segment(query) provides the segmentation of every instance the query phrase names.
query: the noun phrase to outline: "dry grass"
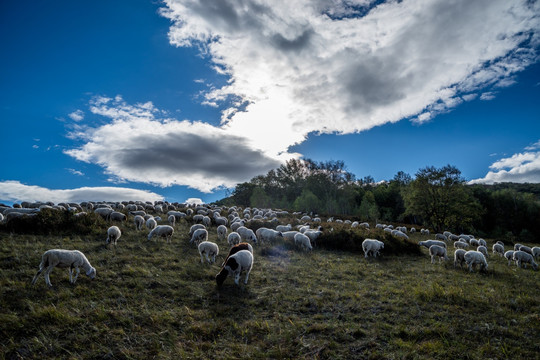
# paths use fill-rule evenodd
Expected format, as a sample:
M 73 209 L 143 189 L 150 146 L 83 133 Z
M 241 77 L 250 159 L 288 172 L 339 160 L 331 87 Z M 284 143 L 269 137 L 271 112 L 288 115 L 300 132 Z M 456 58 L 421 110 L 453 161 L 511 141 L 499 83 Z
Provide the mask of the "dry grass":
M 40 236 L 0 234 L 0 340 L 2 358 L 44 359 L 49 358 L 72 359 L 262 358 L 436 358 L 444 359 L 455 358 L 537 358 L 540 351 L 540 294 L 538 272 L 508 267 L 504 259 L 490 256 L 488 273 L 472 273 L 454 268 L 451 262 L 432 265 L 425 250 L 422 255 L 387 256 L 377 260 L 367 260 L 357 253 L 316 249 L 311 253 L 302 252 L 290 244 L 281 243 L 255 249 L 255 264 L 248 285 L 236 287 L 230 277 L 219 292 L 213 279 L 220 265 L 201 264 L 197 249 L 188 245 L 186 224 L 179 224 L 171 245 L 162 240 L 147 242 L 145 232 L 137 232 L 124 226 L 116 251 L 104 245 L 105 238 Z M 50 276 L 55 289 L 47 290 L 42 276 L 34 286 L 29 286 L 44 251 L 51 248 L 80 249 L 97 269 L 97 278 L 92 282 L 82 273 L 76 285 L 69 285 L 67 270 L 55 269 Z M 219 243 L 223 256 L 228 248 L 225 243 Z M 212 227 L 211 240 L 217 241 Z

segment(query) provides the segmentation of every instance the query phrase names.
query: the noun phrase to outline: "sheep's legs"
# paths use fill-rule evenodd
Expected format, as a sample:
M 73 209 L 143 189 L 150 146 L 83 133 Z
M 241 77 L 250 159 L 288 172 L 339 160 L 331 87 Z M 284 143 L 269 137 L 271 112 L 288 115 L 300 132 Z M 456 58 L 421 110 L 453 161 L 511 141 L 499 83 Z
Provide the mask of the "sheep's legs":
M 251 269 L 251 267 L 247 270 L 245 278 L 244 283 L 247 285 Z
M 42 271 L 45 269 L 41 268 L 40 268 L 34 277 L 31 283 L 31 285 L 34 285 Z
M 50 266 L 45 270 L 44 275 L 46 283 L 49 287 L 53 287 L 52 286 L 50 279 L 50 273 L 53 269 L 54 267 L 52 266 Z

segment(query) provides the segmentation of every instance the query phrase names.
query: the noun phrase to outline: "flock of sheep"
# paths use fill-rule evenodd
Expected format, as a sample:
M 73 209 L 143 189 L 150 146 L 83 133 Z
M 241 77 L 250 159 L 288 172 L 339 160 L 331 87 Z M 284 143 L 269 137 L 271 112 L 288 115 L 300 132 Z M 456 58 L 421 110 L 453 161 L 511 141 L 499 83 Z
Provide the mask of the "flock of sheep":
M 125 222 L 131 217 L 136 230 L 141 231 L 145 226 L 149 231 L 147 238 L 162 237 L 169 243 L 172 239 L 176 224 L 183 219 L 193 224 L 188 233 L 189 243 L 196 245 L 202 262 L 215 263 L 219 250 L 219 244 L 209 241 L 209 229 L 215 225 L 218 241 L 225 242 L 231 247 L 216 278 L 218 286 L 222 285 L 229 274 L 238 286 L 241 274 L 245 273 L 244 283 L 247 284 L 254 260 L 252 244 L 257 245 L 274 242 L 279 239 L 292 242 L 301 248 L 311 252 L 318 238 L 322 234 L 321 219 L 304 214 L 268 209 L 207 206 L 189 206 L 185 204 L 170 204 L 165 202 L 149 203 L 131 203 L 95 204 L 89 202 L 78 204 L 22 204 L 18 207 L 0 207 L 0 221 L 6 221 L 21 216 L 33 216 L 43 208 L 49 208 L 71 211 L 77 216 L 83 216 L 92 211 L 109 221 Z M 447 243 L 453 242 L 454 250 L 454 266 L 466 264 L 471 272 L 477 264 L 481 270 L 487 270 L 487 262 L 488 254 L 486 241 L 470 235 L 456 235 L 449 232 L 434 235 L 436 239 L 421 241 L 417 245 L 427 247 L 432 262 L 448 260 Z M 75 283 L 81 269 L 93 280 L 97 273 L 83 253 L 77 250 L 52 249 L 44 253 L 37 273 L 32 280 L 33 285 L 43 271 L 46 284 L 51 287 L 49 275 L 54 267 L 68 268 L 71 283 Z M 530 247 L 519 244 L 514 244 L 514 250 L 505 251 L 503 242 L 497 241 L 492 247 L 493 253 L 505 257 L 510 265 L 513 260 L 520 267 L 530 264 L 536 271 L 539 267 L 534 260 L 540 256 L 540 247 Z M 352 228 L 360 228 L 375 234 L 381 230 L 398 239 L 409 239 L 407 233 L 415 233 L 417 229 L 381 224 L 377 224 L 372 232 L 369 223 L 327 218 L 330 232 L 332 223 L 348 225 Z M 362 244 L 365 257 L 377 257 L 384 248 L 384 242 L 377 239 L 366 238 Z M 108 228 L 106 243 L 116 246 L 122 234 L 119 226 L 113 225 Z M 252 221 L 263 220 L 272 224 L 274 228 L 259 227 L 255 232 L 247 227 Z M 279 217 L 292 217 L 301 225 L 280 224 Z M 421 229 L 420 234 L 429 235 L 429 229 Z M 157 215 L 151 215 L 146 212 L 152 212 Z M 165 221 L 169 224 L 157 224 Z

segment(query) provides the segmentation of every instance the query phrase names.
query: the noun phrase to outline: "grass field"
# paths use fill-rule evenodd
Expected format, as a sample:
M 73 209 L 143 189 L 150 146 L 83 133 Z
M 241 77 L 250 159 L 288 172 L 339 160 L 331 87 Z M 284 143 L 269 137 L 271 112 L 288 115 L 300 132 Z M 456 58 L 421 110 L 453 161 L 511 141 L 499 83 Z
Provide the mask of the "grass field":
M 248 284 L 237 287 L 229 277 L 220 291 L 216 288 L 214 277 L 219 270 L 222 259 L 216 265 L 202 264 L 196 248 L 187 244 L 188 225 L 179 224 L 171 245 L 161 240 L 147 242 L 146 231 L 137 232 L 125 225 L 116 250 L 105 246 L 105 238 L 16 235 L 0 233 L 0 341 L 2 359 L 78 359 L 279 358 L 309 359 L 316 358 L 349 359 L 359 358 L 510 359 L 535 359 L 540 355 L 540 280 L 538 272 L 508 266 L 504 258 L 490 256 L 488 273 L 471 273 L 453 266 L 452 262 L 431 264 L 426 250 L 423 255 L 386 256 L 369 262 L 359 253 L 315 249 L 311 254 L 300 251 L 290 244 L 280 243 L 255 249 L 255 264 Z M 98 273 L 94 282 L 82 273 L 75 285 L 69 284 L 67 270 L 56 269 L 50 274 L 54 289 L 47 289 L 42 275 L 34 286 L 30 285 L 44 251 L 53 248 L 79 249 L 84 252 Z M 219 243 L 223 255 L 229 250 L 225 243 Z M 217 240 L 212 226 L 211 240 Z

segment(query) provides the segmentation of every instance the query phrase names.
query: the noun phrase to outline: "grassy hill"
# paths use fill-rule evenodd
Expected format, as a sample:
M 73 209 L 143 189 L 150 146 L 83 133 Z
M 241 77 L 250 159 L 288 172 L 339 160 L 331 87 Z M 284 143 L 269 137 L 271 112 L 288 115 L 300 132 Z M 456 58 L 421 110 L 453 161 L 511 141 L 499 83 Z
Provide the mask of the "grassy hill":
M 237 287 L 229 277 L 221 290 L 216 289 L 214 277 L 222 264 L 201 264 L 197 249 L 187 243 L 188 225 L 183 222 L 177 226 L 172 243 L 146 240 L 147 231 L 136 232 L 131 223 L 121 226 L 123 233 L 116 250 L 105 246 L 105 235 L 72 236 L 0 234 L 0 341 L 2 359 L 85 358 L 89 359 L 266 358 L 385 358 L 473 358 L 537 358 L 540 350 L 540 292 L 538 272 L 508 266 L 505 259 L 492 255 L 488 260 L 490 269 L 484 274 L 453 267 L 452 262 L 431 264 L 426 250 L 420 254 L 386 255 L 376 260 L 366 260 L 361 253 L 317 248 L 311 253 L 302 252 L 293 245 L 283 242 L 256 248 L 254 267 L 248 284 Z M 54 269 L 50 277 L 55 289 L 47 289 L 42 275 L 34 286 L 30 285 L 44 251 L 53 248 L 80 249 L 98 270 L 94 282 L 82 273 L 74 286 L 69 284 L 67 270 Z M 218 242 L 222 255 L 228 251 L 227 244 Z M 211 227 L 211 240 L 216 241 L 215 228 Z M 416 234 L 412 238 L 414 242 L 426 238 Z

